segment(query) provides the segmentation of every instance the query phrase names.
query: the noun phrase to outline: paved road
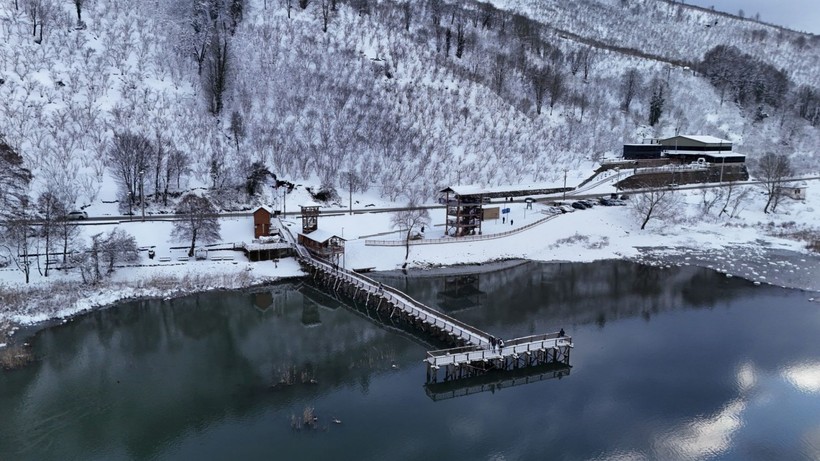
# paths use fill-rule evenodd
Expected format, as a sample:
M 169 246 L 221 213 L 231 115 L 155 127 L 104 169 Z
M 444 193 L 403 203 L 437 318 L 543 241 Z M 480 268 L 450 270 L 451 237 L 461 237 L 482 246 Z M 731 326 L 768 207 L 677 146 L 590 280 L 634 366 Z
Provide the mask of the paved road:
M 184 215 L 166 214 L 146 215 L 144 219 L 139 213 L 133 216 L 122 215 L 118 216 L 95 216 L 77 222 L 82 225 L 92 225 L 107 224 L 113 222 L 166 221 L 173 221 L 186 219 Z M 741 182 L 713 184 L 692 184 L 675 187 L 666 187 L 650 189 L 632 190 L 622 190 L 621 193 L 630 194 L 637 194 L 660 190 L 689 190 L 765 184 L 765 181 L 747 181 Z M 445 205 L 425 205 L 416 207 L 369 207 L 353 208 L 353 214 L 394 212 L 403 210 L 426 209 L 430 210 L 443 209 Z M 566 200 L 576 200 L 602 197 L 602 193 L 587 194 L 575 192 L 566 192 Z M 331 210 L 320 210 L 320 215 L 325 216 L 344 215 L 350 212 L 348 208 L 340 208 Z M 247 211 L 218 213 L 217 217 L 252 217 L 252 211 Z M 564 193 L 558 193 L 536 199 L 537 202 L 551 202 L 564 200 Z M 820 180 L 820 176 L 803 177 L 786 179 L 780 182 L 810 181 Z M 289 211 L 284 216 L 300 216 L 301 211 Z M 500 200 L 490 201 L 489 205 L 500 205 L 507 202 Z M 525 198 L 512 200 L 516 203 L 523 203 Z

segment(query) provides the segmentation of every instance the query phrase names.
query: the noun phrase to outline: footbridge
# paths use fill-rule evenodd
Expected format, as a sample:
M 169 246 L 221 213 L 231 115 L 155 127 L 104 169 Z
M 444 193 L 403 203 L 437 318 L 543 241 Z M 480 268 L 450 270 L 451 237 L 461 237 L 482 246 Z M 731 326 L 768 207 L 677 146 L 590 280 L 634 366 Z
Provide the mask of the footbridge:
M 303 246 L 298 244 L 287 227 L 283 226 L 285 236 L 294 248 L 297 255 L 315 285 L 332 295 L 350 300 L 383 323 L 410 330 L 451 346 L 444 349 L 429 351 L 424 361 L 427 366 L 427 382 L 438 382 L 439 370 L 443 370 L 443 380 L 449 380 L 478 376 L 493 370 L 509 371 L 524 367 L 558 363 L 569 365 L 570 350 L 573 346 L 572 338 L 561 333 L 552 333 L 505 340 L 498 340 L 487 332 L 458 320 L 421 303 L 399 290 L 376 281 L 364 275 L 341 268 L 315 256 Z

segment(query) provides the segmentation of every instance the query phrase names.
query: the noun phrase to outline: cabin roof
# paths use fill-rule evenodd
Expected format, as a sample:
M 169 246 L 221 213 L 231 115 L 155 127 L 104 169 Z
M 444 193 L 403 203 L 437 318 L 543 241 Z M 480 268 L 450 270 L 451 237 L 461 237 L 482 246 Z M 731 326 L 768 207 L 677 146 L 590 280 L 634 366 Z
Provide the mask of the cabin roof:
M 338 238 L 345 241 L 345 239 L 331 232 L 320 229 L 316 229 L 308 234 L 304 233 L 298 233 L 301 235 L 309 239 L 319 243 L 324 243 L 334 237 Z

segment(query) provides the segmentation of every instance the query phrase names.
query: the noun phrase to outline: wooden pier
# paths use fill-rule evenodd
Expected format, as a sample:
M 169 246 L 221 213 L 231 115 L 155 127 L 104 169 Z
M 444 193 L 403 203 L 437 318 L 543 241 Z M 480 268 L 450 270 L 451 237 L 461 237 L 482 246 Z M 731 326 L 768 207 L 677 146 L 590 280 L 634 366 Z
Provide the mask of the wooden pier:
M 501 348 L 490 334 L 422 304 L 399 290 L 382 284 L 362 274 L 346 270 L 313 256 L 307 249 L 296 242 L 289 230 L 285 226 L 285 235 L 290 241 L 313 283 L 332 295 L 345 298 L 364 308 L 368 314 L 382 322 L 420 333 L 431 339 L 452 347 L 428 352 L 424 361 L 427 366 L 427 383 L 439 382 L 440 369 L 444 381 L 479 376 L 493 370 L 509 371 L 531 366 L 550 364 L 562 364 L 568 367 L 570 354 L 573 345 L 571 337 L 555 333 L 523 337 L 504 341 Z

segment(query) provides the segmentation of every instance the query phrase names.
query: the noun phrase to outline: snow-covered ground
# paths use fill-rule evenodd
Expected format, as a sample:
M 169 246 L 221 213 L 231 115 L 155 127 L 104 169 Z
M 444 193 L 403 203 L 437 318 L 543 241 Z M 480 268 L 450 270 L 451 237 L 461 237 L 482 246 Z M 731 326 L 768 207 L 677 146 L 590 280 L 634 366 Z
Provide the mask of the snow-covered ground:
M 654 264 L 697 264 L 760 282 L 820 291 L 820 256 L 806 251 L 806 242 L 775 236 L 803 229 L 818 231 L 820 227 L 820 186 L 810 182 L 806 201 L 784 200 L 776 214 L 762 214 L 765 197 L 757 188 L 738 218 L 718 218 L 698 213 L 699 191 L 681 191 L 687 205 L 674 222 L 651 221 L 643 232 L 630 207 L 596 207 L 562 215 L 529 229 L 498 239 L 470 242 L 453 239 L 452 243 L 411 246 L 407 267 L 424 268 L 522 258 L 531 260 L 584 262 L 616 258 L 624 258 Z M 157 255 L 152 261 L 143 250 L 139 262 L 132 266 L 118 268 L 111 278 L 99 287 L 83 286 L 78 273 L 54 271 L 48 279 L 33 271 L 31 284 L 25 285 L 22 273 L 10 267 L 0 270 L 0 291 L 18 302 L 6 302 L 0 316 L 0 323 L 7 331 L 15 325 L 30 325 L 56 318 L 64 318 L 130 298 L 179 296 L 187 293 L 217 289 L 235 289 L 302 275 L 297 261 L 288 258 L 277 262 L 249 263 L 240 252 L 230 250 L 233 244 L 252 240 L 253 225 L 250 217 L 220 218 L 222 241 L 210 255 L 228 255 L 234 259 L 226 261 L 180 261 L 186 254 L 188 242 L 175 241 L 171 236 L 172 223 L 159 221 L 114 223 L 82 226 L 84 237 L 118 227 L 132 234 L 141 248 L 153 247 Z M 400 240 L 401 236 L 391 226 L 391 213 L 347 212 L 347 204 L 322 208 L 340 210 L 338 215 L 319 217 L 319 228 L 346 238 L 346 254 L 342 263 L 347 269 L 370 268 L 393 271 L 404 264 L 405 246 L 366 246 L 365 239 Z M 537 202 L 528 210 L 525 204 L 500 201 L 489 206 L 500 205 L 512 209 L 506 218 L 483 222 L 483 235 L 489 235 L 521 228 L 545 216 L 546 202 Z M 430 210 L 431 224 L 425 228 L 425 239 L 444 238 L 444 209 Z M 376 206 L 388 205 L 383 199 L 369 195 L 354 195 L 354 208 L 372 203 Z M 290 216 L 284 223 L 294 232 L 301 230 L 301 220 Z M 289 201 L 288 209 L 292 210 L 308 196 L 297 192 Z

